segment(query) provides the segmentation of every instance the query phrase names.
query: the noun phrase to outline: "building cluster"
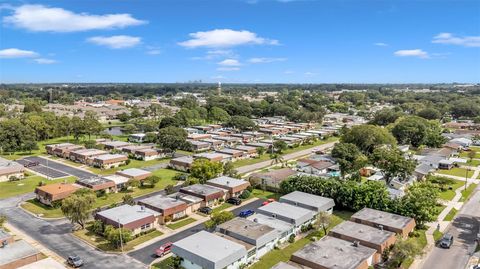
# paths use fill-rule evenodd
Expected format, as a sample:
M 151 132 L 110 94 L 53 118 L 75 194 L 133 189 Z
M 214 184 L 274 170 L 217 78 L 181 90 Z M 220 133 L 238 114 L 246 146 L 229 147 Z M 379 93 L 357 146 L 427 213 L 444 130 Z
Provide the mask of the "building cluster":
M 214 207 L 219 205 L 231 197 L 238 197 L 246 189 L 250 186 L 248 181 L 222 176 L 210 180 L 203 184 L 197 184 L 183 187 L 177 192 L 168 195 L 160 194 L 154 195 L 137 201 L 137 205 L 124 205 L 98 212 L 94 218 L 106 224 L 129 229 L 135 234 L 143 232 L 150 229 L 154 229 L 162 225 L 187 217 L 202 207 Z
M 98 193 L 115 193 L 128 187 L 128 181 L 133 180 L 142 181 L 153 175 L 151 172 L 136 168 L 129 168 L 121 171 L 117 171 L 116 174 L 100 177 L 101 176 L 96 176 L 88 178 L 78 178 L 75 183 L 57 183 L 40 186 L 35 189 L 35 192 L 37 200 L 46 205 L 51 206 L 60 201 L 66 198 L 81 188 L 86 188 Z
M 382 261 L 382 253 L 396 243 L 397 238 L 406 238 L 410 232 L 414 230 L 415 224 L 414 219 L 373 209 L 365 208 L 352 215 L 351 220 L 343 222 L 331 229 L 328 234 L 324 237 L 307 245 L 293 254 L 287 263 L 281 262 L 272 268 L 279 269 L 317 268 L 326 269 L 334 269 L 338 268 L 353 269 L 364 269 L 371 268 L 378 263 Z
M 172 249 L 173 254 L 182 258 L 182 266 L 187 269 L 194 268 L 204 268 L 208 269 L 221 268 L 235 269 L 253 263 L 280 244 L 285 243 L 292 236 L 296 236 L 301 232 L 302 228 L 314 223 L 319 212 L 332 212 L 334 205 L 333 199 L 300 192 L 294 192 L 280 198 L 278 202 L 271 202 L 259 208 L 256 213 L 246 218 L 238 217 L 217 226 L 214 232 L 202 231 L 174 243 Z

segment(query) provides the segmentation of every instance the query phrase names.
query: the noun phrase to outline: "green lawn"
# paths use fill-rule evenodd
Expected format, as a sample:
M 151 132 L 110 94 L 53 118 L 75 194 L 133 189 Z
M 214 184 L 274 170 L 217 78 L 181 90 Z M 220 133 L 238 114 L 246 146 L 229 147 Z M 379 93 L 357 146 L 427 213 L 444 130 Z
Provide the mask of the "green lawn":
M 233 164 L 235 168 L 253 164 L 264 161 L 270 160 L 270 155 L 268 154 L 263 154 L 256 158 L 251 158 L 239 160 L 234 162 Z
M 436 242 L 442 238 L 443 234 L 443 233 L 437 230 L 435 230 L 433 234 L 434 240 Z
M 466 175 L 467 170 L 463 168 L 460 168 L 456 167 L 449 170 L 445 170 L 441 169 L 437 170 L 437 173 L 442 174 L 455 176 L 460 177 L 465 177 Z M 473 175 L 474 171 L 473 170 L 469 170 L 467 174 L 468 179 L 469 178 Z
M 66 181 L 70 183 L 74 182 L 76 178 L 74 177 L 69 177 L 62 179 L 48 180 L 40 176 L 35 175 L 31 175 L 26 177 L 26 178 L 19 181 L 5 182 L 0 182 L 0 199 L 2 199 L 31 192 L 33 192 L 38 185 L 42 181 L 46 183 L 46 184 L 50 184 L 62 182 Z
M 445 205 L 437 204 L 436 207 L 436 217 L 438 217 L 438 216 L 446 207 Z
M 441 191 L 440 190 L 439 197 L 440 199 L 444 200 L 449 201 L 453 199 L 455 195 L 455 190 L 463 186 L 464 186 L 464 182 L 459 180 L 453 180 L 456 182 L 452 185 L 447 186 L 447 190 Z M 453 189 L 448 189 L 450 187 Z
M 468 160 L 467 163 L 468 166 L 474 166 L 472 167 L 480 166 L 480 160 L 474 159 L 472 160 Z
M 420 247 L 420 248 L 424 249 L 427 244 L 426 234 L 426 230 L 420 229 L 415 230 L 418 232 L 419 236 L 417 237 L 411 237 L 407 240 L 416 242 Z M 412 264 L 414 260 L 412 259 L 407 259 L 403 261 L 401 265 L 401 268 L 409 268 L 411 264 Z
M 299 250 L 312 241 L 314 237 L 319 238 L 324 236 L 323 230 L 317 230 L 312 232 L 305 237 L 296 241 L 293 243 L 282 249 L 275 249 L 266 254 L 257 262 L 252 265 L 249 269 L 267 269 L 271 268 L 278 263 L 282 261 L 287 262 L 290 258 L 293 253 Z M 328 229 L 329 230 L 345 220 L 345 218 L 349 218 L 352 214 L 351 212 L 335 212 L 332 216 L 332 221 Z
M 476 188 L 478 184 L 475 184 L 473 183 L 469 185 L 466 190 L 464 188 L 462 191 L 462 198 L 459 200 L 462 202 L 464 202 L 468 200 L 472 194 L 473 192 Z
M 115 246 L 110 245 L 108 241 L 102 236 L 96 234 L 92 232 L 87 229 L 84 229 L 73 232 L 74 235 L 86 241 L 100 249 L 104 251 L 114 251 L 118 252 L 122 250 L 114 247 Z M 162 235 L 163 233 L 157 230 L 148 233 L 140 236 L 124 244 L 123 249 L 125 251 L 131 250 L 136 246 L 157 237 Z
M 280 194 L 268 191 L 264 191 L 259 189 L 254 189 L 251 194 L 251 197 L 253 197 L 266 200 L 272 198 L 276 200 L 278 200 L 281 195 Z
M 453 207 L 445 217 L 443 220 L 446 221 L 452 221 L 457 213 L 458 211 L 454 208 Z
M 172 230 L 178 229 L 191 223 L 195 222 L 196 220 L 192 218 L 188 218 L 173 222 L 165 226 L 169 227 L 167 228 L 174 229 Z
M 169 162 L 169 159 L 159 159 L 155 160 L 145 161 L 130 159 L 130 163 L 127 165 L 110 169 L 102 169 L 91 167 L 87 169 L 96 174 L 103 175 L 105 175 L 112 174 L 120 170 L 128 169 L 129 168 L 140 168 L 147 167 L 158 164 L 163 163 Z
M 124 195 L 128 194 L 135 198 L 141 196 L 154 192 L 162 190 L 168 185 L 175 185 L 176 181 L 172 179 L 174 174 L 177 172 L 167 169 L 160 169 L 161 171 L 158 170 L 153 173 L 158 174 L 162 179 L 156 184 L 154 188 L 150 188 L 149 186 L 139 187 L 132 190 L 124 191 L 126 192 L 111 193 L 101 197 L 97 198 L 93 208 L 97 208 L 102 207 L 116 203 L 121 202 Z M 59 208 L 54 208 L 46 206 L 34 200 L 30 200 L 21 206 L 25 209 L 35 214 L 42 214 L 46 218 L 53 218 L 62 217 L 63 215 Z
M 173 262 L 174 262 L 173 257 L 169 257 L 165 259 L 158 263 L 153 264 L 151 267 L 151 269 L 175 269 Z
M 212 214 L 214 213 L 217 213 L 222 211 L 233 206 L 232 204 L 228 203 L 224 202 L 226 203 L 221 204 L 221 205 L 214 208 L 213 207 Z

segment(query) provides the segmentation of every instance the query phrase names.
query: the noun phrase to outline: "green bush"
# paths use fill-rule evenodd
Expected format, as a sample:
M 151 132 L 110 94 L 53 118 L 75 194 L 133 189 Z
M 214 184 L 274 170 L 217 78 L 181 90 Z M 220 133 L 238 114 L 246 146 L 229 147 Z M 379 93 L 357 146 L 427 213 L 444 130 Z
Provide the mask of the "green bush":
M 250 197 L 251 193 L 249 190 L 244 190 L 240 196 L 238 196 L 242 199 L 246 199 Z
M 295 234 L 294 236 L 293 234 L 289 236 L 288 242 L 290 243 L 294 243 L 295 241 Z

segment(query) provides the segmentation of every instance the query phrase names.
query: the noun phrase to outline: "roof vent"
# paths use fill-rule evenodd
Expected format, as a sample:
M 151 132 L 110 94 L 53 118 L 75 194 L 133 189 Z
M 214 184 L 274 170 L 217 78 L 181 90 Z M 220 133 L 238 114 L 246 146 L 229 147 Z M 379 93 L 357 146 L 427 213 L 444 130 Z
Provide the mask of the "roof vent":
M 360 242 L 358 241 L 354 241 L 353 244 L 354 247 L 359 247 L 360 246 Z
M 145 211 L 145 208 L 142 204 L 141 209 L 141 211 Z
M 383 225 L 378 225 L 378 228 L 383 231 L 384 229 Z
M 256 218 L 254 218 L 253 221 L 257 223 L 258 223 L 258 219 Z

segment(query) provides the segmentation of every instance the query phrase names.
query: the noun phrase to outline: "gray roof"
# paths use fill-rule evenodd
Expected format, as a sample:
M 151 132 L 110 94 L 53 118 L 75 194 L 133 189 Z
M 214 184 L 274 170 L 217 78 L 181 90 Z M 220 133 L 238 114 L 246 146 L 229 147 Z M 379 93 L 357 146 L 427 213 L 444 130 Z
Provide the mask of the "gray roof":
M 284 262 L 281 262 L 277 264 L 270 269 L 298 269 L 298 267 L 292 265 Z
M 341 235 L 345 235 L 352 238 L 364 241 L 373 243 L 377 245 L 381 245 L 390 238 L 395 235 L 395 233 L 365 225 L 356 223 L 351 221 L 345 221 L 331 229 L 331 233 L 336 233 Z
M 275 202 L 273 202 L 259 208 L 258 209 L 258 213 L 268 215 L 294 224 L 298 226 L 306 222 L 314 217 L 314 212 L 300 207 L 291 205 L 290 204 Z
M 35 255 L 39 253 L 39 251 L 25 241 L 24 240 L 20 240 L 15 242 L 14 242 L 2 248 L 0 248 L 0 266 L 8 264 L 18 260 L 21 259 Z
M 123 225 L 131 223 L 135 221 L 143 219 L 150 216 L 155 216 L 159 214 L 154 211 L 139 205 L 122 205 L 117 207 L 98 212 L 97 215 L 101 216 Z
M 273 217 L 261 214 L 255 214 L 247 218 L 248 219 L 252 221 L 267 225 L 275 229 L 279 235 L 292 229 L 294 225 L 290 223 Z
M 223 192 L 223 190 L 212 186 L 200 184 L 193 184 L 195 185 L 186 186 L 181 188 L 181 190 L 187 191 L 191 193 L 194 193 L 202 195 L 209 195 L 214 194 L 219 192 Z
M 82 184 L 93 186 L 107 183 L 113 181 L 106 178 L 98 177 L 92 177 L 88 178 L 80 178 L 76 180 L 77 183 Z
M 151 172 L 144 170 L 136 168 L 131 168 L 127 169 L 124 170 L 120 171 L 118 171 L 125 175 L 132 176 L 130 177 L 142 176 L 148 174 L 152 173 Z
M 203 268 L 210 269 L 222 269 L 245 256 L 246 256 L 247 252 L 244 246 L 226 239 L 214 234 L 205 231 L 201 231 L 174 243 L 171 251 L 176 255 L 181 257 L 198 265 Z
M 230 177 L 226 176 L 219 176 L 221 177 L 214 178 L 207 181 L 208 182 L 212 183 L 229 187 L 236 187 L 249 182 L 247 181 Z
M 0 229 L 0 240 L 3 240 L 11 237 L 11 236 L 8 232 L 1 228 Z
M 275 240 L 277 234 L 273 228 L 267 225 L 262 224 L 243 218 L 238 218 L 238 217 L 217 226 L 217 230 L 221 233 L 243 241 L 258 247 L 262 246 L 271 241 Z
M 368 259 L 377 252 L 375 249 L 370 248 L 360 245 L 356 247 L 350 242 L 332 237 L 326 236 L 319 240 L 311 243 L 306 246 L 292 255 L 291 260 L 300 264 L 302 264 L 304 260 L 308 261 L 310 266 L 316 265 L 320 268 L 351 269 L 355 268 Z
M 283 196 L 278 200 L 281 202 L 299 206 L 300 207 L 319 212 L 329 210 L 327 209 L 333 208 L 335 204 L 333 199 L 303 192 L 295 191 Z
M 415 172 L 421 174 L 427 175 L 429 173 L 434 171 L 435 169 L 435 168 L 426 163 L 422 163 L 422 164 L 417 165 L 415 169 Z
M 105 154 L 101 155 L 95 157 L 96 160 L 100 160 L 104 161 L 118 158 L 126 158 L 126 156 L 122 154 Z
M 155 195 L 138 201 L 140 203 L 152 206 L 153 207 L 158 208 L 163 210 L 171 208 L 180 205 L 185 204 L 187 203 L 181 200 L 161 195 Z
M 352 218 L 366 220 L 370 222 L 382 225 L 399 229 L 403 229 L 406 225 L 412 221 L 412 218 L 386 212 L 368 208 L 364 208 L 352 215 Z

